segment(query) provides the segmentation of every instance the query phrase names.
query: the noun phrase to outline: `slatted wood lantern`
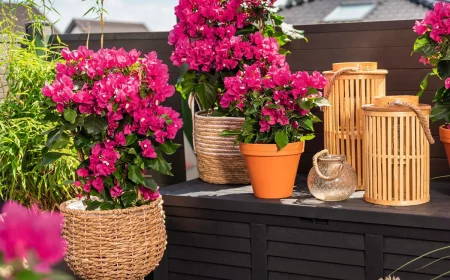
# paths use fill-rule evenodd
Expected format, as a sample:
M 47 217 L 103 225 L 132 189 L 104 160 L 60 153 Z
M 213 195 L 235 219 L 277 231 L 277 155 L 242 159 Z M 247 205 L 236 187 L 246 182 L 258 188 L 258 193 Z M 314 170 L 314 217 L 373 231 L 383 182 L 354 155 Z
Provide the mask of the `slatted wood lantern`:
M 345 155 L 348 161 L 356 171 L 358 175 L 358 185 L 357 190 L 363 190 L 362 167 L 362 125 L 361 106 L 372 103 L 375 96 L 385 96 L 386 88 L 386 77 L 387 71 L 378 69 L 377 62 L 350 62 L 348 63 L 337 63 L 333 64 L 333 70 L 324 72 L 325 77 L 330 81 L 325 89 L 324 97 L 329 100 L 332 106 L 324 108 L 324 147 L 332 154 L 338 154 Z
M 429 127 L 429 117 L 431 106 L 418 103 L 418 96 L 389 96 L 374 99 L 374 104 L 362 106 L 364 123 L 363 144 L 364 159 L 363 164 L 363 171 L 364 185 L 366 190 L 364 198 L 367 202 L 384 205 L 403 206 L 422 204 L 430 200 L 429 190 L 430 176 L 430 149 L 429 145 L 434 143 Z

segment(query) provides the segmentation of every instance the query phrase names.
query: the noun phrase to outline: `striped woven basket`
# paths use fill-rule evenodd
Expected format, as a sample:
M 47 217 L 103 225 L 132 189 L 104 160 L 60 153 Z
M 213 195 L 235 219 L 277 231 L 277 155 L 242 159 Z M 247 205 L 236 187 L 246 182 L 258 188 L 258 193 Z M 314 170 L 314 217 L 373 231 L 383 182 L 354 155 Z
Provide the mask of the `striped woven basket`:
M 248 184 L 250 181 L 244 159 L 239 150 L 239 146 L 234 143 L 235 137 L 228 137 L 220 136 L 220 133 L 225 130 L 236 130 L 241 129 L 245 118 L 227 117 L 215 117 L 207 116 L 205 111 L 195 112 L 194 123 L 194 150 L 197 156 L 197 166 L 200 178 L 206 182 L 214 184 Z

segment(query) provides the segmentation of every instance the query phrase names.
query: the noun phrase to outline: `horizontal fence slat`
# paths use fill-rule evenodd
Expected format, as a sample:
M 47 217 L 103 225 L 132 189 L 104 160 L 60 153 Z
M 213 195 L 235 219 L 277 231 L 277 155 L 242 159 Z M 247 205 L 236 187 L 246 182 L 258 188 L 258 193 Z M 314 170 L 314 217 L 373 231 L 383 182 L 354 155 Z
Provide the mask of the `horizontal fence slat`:
M 337 232 L 331 232 L 314 230 L 269 226 L 267 228 L 267 238 L 268 240 L 285 242 L 321 246 L 337 248 L 341 248 L 359 250 L 364 250 L 364 237 L 358 234 L 354 234 Z
M 268 256 L 268 270 L 273 271 L 286 272 L 296 274 L 314 276 L 330 278 L 335 279 L 349 280 L 364 279 L 364 268 L 360 267 L 336 264 L 325 263 L 301 260 L 288 259 L 286 258 L 272 257 Z
M 241 223 L 225 222 L 210 220 L 195 219 L 191 218 L 173 217 L 167 217 L 166 224 L 167 229 L 171 230 L 213 234 L 218 235 L 238 237 L 250 238 L 250 226 L 247 224 Z
M 168 240 L 169 244 L 190 246 L 193 247 L 214 249 L 221 250 L 225 250 L 237 252 L 249 253 L 251 252 L 250 241 L 249 239 L 211 235 L 195 233 L 181 232 L 168 230 Z
M 184 273 L 191 275 L 209 277 L 217 278 L 222 279 L 235 279 L 244 280 L 251 279 L 251 270 L 247 268 L 240 268 L 222 265 L 204 263 L 174 259 L 169 259 L 169 272 Z
M 184 246 L 174 245 L 169 244 L 168 249 L 168 256 L 170 260 L 170 258 L 203 262 L 207 263 L 220 264 L 232 266 L 241 267 L 251 268 L 251 255 L 246 253 L 242 253 L 226 251 L 198 248 Z

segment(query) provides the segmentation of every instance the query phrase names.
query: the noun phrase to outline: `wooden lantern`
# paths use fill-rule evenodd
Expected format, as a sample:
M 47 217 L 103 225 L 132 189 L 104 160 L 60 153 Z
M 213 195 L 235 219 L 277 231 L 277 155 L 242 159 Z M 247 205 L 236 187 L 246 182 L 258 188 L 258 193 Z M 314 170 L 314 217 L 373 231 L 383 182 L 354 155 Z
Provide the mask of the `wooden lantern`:
M 385 80 L 387 71 L 377 69 L 377 62 L 352 62 L 348 63 L 337 63 L 333 64 L 333 70 L 324 72 L 325 77 L 330 81 L 324 91 L 325 93 L 324 97 L 328 99 L 333 106 L 324 108 L 324 147 L 332 154 L 341 154 L 346 156 L 347 160 L 357 172 L 358 178 L 357 190 L 363 190 L 362 167 L 362 127 L 361 106 L 367 104 L 371 104 L 375 96 L 385 96 L 386 88 Z
M 429 105 L 419 104 L 417 96 L 388 96 L 374 99 L 374 105 L 366 105 L 362 107 L 364 123 L 363 144 L 363 174 L 365 190 L 364 199 L 368 202 L 376 204 L 398 206 L 406 206 L 427 203 L 430 199 L 429 191 L 430 175 L 430 152 L 429 143 L 434 143 L 429 128 L 429 116 L 431 107 Z

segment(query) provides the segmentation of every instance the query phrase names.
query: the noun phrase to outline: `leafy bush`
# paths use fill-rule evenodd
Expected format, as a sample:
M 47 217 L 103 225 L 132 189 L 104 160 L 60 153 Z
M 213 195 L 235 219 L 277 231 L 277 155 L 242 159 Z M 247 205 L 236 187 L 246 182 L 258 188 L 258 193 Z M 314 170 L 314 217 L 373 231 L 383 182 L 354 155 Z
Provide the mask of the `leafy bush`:
M 40 92 L 46 81 L 54 80 L 55 60 L 49 60 L 56 52 L 50 48 L 37 47 L 39 43 L 27 40 L 24 33 L 15 28 L 15 9 L 20 6 L 24 7 L 34 21 L 36 30 L 42 30 L 40 24 L 43 19 L 34 14 L 33 1 L 21 1 L 13 6 L 0 2 L 0 9 L 4 17 L 0 24 L 3 41 L 0 45 L 0 68 L 5 69 L 7 88 L 5 99 L 0 103 L 0 197 L 5 200 L 15 200 L 25 205 L 38 204 L 41 209 L 53 209 L 60 203 L 76 195 L 76 188 L 70 185 L 64 185 L 64 181 L 71 180 L 78 164 L 73 150 L 68 150 L 64 152 L 75 156 L 59 160 L 48 166 L 41 165 L 42 159 L 42 151 L 45 147 L 46 139 L 46 132 L 53 126 L 49 124 L 43 124 L 44 98 Z M 38 50 L 46 55 L 37 55 Z

